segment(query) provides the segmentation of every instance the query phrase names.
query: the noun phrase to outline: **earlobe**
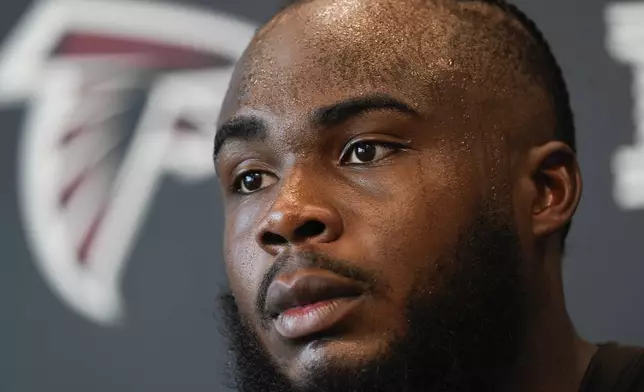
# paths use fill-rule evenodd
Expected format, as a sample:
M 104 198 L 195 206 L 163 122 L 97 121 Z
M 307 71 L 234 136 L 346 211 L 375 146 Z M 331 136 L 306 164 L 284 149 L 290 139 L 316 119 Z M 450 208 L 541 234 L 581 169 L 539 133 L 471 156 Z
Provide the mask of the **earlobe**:
M 581 176 L 576 155 L 569 146 L 562 142 L 552 141 L 535 148 L 531 152 L 532 180 L 537 191 L 532 206 L 533 233 L 537 237 L 543 238 L 563 229 L 570 221 L 580 201 L 582 188 Z

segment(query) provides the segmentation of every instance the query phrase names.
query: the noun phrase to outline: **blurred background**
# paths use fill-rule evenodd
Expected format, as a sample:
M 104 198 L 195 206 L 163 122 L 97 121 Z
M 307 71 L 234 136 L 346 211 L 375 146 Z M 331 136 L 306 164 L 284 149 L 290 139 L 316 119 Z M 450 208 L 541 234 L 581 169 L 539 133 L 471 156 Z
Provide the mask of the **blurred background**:
M 225 282 L 221 251 L 223 215 L 210 160 L 213 126 L 233 65 L 256 28 L 282 6 L 279 0 L 204 0 L 143 2 L 134 0 L 52 0 L 48 1 L 2 0 L 0 12 L 0 392 L 59 391 L 224 391 L 222 369 L 227 357 L 215 314 L 214 298 Z M 514 0 L 543 30 L 562 66 L 570 88 L 577 121 L 579 154 L 585 181 L 585 194 L 569 237 L 565 269 L 567 303 L 581 335 L 596 342 L 611 340 L 644 345 L 644 1 L 611 3 L 600 0 Z

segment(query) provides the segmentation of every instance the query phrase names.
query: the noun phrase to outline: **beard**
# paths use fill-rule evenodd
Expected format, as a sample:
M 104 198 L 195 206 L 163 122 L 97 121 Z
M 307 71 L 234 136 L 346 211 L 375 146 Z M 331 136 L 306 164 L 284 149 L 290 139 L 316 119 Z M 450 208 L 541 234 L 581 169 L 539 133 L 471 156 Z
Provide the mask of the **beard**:
M 419 280 L 407 302 L 405 311 L 408 322 L 407 333 L 394 339 L 381 354 L 356 369 L 332 363 L 310 373 L 316 375 L 304 385 L 295 385 L 281 372 L 261 345 L 251 325 L 240 314 L 232 294 L 225 291 L 219 298 L 224 324 L 223 333 L 229 340 L 231 358 L 230 365 L 231 386 L 242 392 L 405 392 L 428 391 L 462 392 L 469 391 L 496 391 L 503 379 L 516 365 L 520 351 L 521 334 L 527 322 L 524 311 L 526 303 L 525 283 L 521 271 L 520 246 L 511 214 L 495 208 L 484 209 L 460 234 L 454 251 L 438 260 L 441 265 L 450 265 L 438 275 L 428 276 Z

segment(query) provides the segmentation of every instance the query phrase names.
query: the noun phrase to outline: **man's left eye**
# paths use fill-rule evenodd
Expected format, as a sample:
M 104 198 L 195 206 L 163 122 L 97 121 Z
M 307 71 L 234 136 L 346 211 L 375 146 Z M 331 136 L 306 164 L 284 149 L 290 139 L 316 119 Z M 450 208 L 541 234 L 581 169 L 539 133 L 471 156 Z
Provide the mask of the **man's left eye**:
M 373 142 L 357 142 L 350 147 L 345 153 L 341 160 L 342 164 L 358 165 L 376 162 L 383 159 L 402 148 L 403 147 L 395 143 Z

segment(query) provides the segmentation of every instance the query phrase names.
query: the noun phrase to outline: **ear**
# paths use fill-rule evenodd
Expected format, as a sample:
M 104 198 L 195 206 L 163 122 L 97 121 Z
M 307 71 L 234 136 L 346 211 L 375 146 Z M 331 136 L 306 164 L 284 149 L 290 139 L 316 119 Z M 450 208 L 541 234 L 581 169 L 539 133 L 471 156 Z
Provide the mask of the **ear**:
M 552 141 L 534 148 L 530 152 L 531 177 L 536 191 L 532 205 L 532 225 L 533 235 L 538 238 L 547 237 L 563 229 L 565 225 L 569 223 L 580 201 L 582 190 L 581 174 L 575 153 L 567 144 L 557 141 Z

